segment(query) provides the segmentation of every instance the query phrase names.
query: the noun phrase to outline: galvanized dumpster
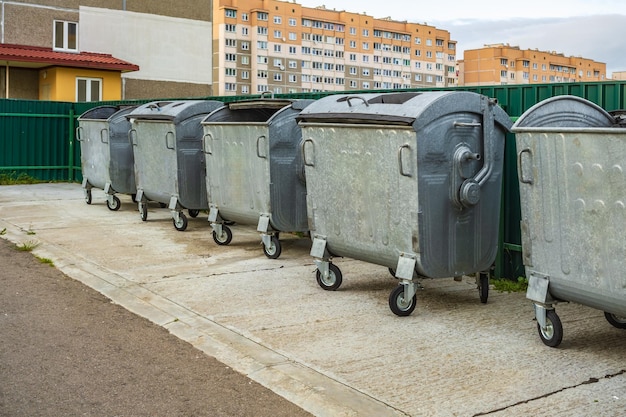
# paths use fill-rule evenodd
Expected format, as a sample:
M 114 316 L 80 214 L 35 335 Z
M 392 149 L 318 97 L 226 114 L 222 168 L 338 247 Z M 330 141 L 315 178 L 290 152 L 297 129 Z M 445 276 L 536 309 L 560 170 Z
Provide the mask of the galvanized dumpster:
M 209 220 L 213 229 L 213 239 L 222 246 L 231 242 L 232 232 L 223 219 L 242 224 L 256 225 L 262 241 L 265 255 L 273 260 L 281 255 L 279 232 L 309 232 L 306 210 L 306 191 L 301 154 L 301 130 L 295 118 L 313 100 L 284 100 L 263 97 L 259 99 L 233 102 L 207 116 L 202 123 L 204 131 L 204 151 L 206 155 L 207 176 L 206 180 L 209 205 Z
M 142 220 L 147 220 L 147 200 L 154 201 L 168 205 L 172 215 L 174 226 L 178 231 L 183 231 L 187 228 L 188 220 L 181 210 L 188 209 L 189 215 L 193 217 L 197 216 L 200 210 L 208 209 L 205 180 L 204 156 L 202 152 L 202 127 L 200 123 L 204 117 L 212 111 L 223 106 L 223 102 L 207 100 L 184 100 L 180 101 L 157 101 L 145 104 L 137 108 L 127 116 L 131 122 L 130 139 L 133 146 L 135 161 L 135 174 L 137 189 L 136 198 Z
M 303 154 L 307 184 L 307 201 L 309 224 L 313 241 L 311 252 L 317 266 L 317 282 L 326 290 L 336 290 L 342 283 L 341 271 L 331 261 L 333 256 L 343 256 L 387 266 L 401 283 L 390 295 L 389 304 L 392 311 L 399 316 L 409 315 L 415 308 L 417 283 L 413 277 L 457 277 L 476 273 L 481 301 L 486 302 L 488 295 L 488 270 L 496 258 L 505 133 L 512 123 L 508 115 L 489 98 L 471 92 L 434 92 L 404 93 L 337 95 L 320 99 L 302 111 L 299 118 L 303 133 Z
M 81 152 L 81 163 L 83 180 L 82 184 L 85 194 L 85 201 L 90 205 L 92 200 L 92 188 L 97 188 L 105 191 L 107 198 L 107 207 L 111 210 L 118 210 L 121 204 L 119 198 L 114 194 L 118 193 L 136 195 L 133 152 L 128 140 L 128 133 L 131 125 L 125 116 L 134 110 L 136 106 L 123 106 L 105 105 L 88 110 L 79 117 L 76 137 L 80 144 Z
M 554 348 L 561 343 L 563 335 L 562 324 L 554 309 L 558 301 L 571 301 L 604 311 L 608 322 L 619 328 L 626 329 L 626 238 L 622 232 L 626 229 L 626 126 L 620 124 L 618 119 L 591 102 L 572 96 L 557 96 L 541 102 L 526 111 L 513 126 L 516 138 L 521 206 L 521 222 L 523 258 L 529 284 L 526 296 L 534 302 L 539 334 L 545 344 Z

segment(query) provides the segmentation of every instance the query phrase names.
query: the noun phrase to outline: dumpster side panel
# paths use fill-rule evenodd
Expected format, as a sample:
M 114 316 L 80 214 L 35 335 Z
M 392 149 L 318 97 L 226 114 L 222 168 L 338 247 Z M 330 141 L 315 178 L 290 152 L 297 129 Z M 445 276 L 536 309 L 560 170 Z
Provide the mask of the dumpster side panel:
M 399 252 L 418 253 L 418 213 L 416 151 L 416 139 L 414 130 L 410 128 L 368 125 L 325 125 L 303 124 L 303 137 L 305 144 L 305 169 L 307 181 L 307 203 L 310 229 L 313 233 L 326 236 L 328 250 L 335 255 L 351 257 L 394 268 L 398 265 Z
M 105 120 L 87 120 L 79 121 L 79 130 L 81 153 L 81 161 L 83 178 L 87 178 L 88 182 L 93 186 L 100 189 L 104 189 L 106 183 L 110 181 L 108 169 L 110 161 L 108 124 Z
M 626 251 L 626 240 L 621 232 L 626 228 L 626 135 L 619 129 L 595 129 L 595 132 L 587 131 L 561 133 L 554 131 L 517 133 L 517 144 L 520 161 L 520 185 L 524 255 L 527 276 L 537 273 L 549 277 L 549 292 L 554 298 L 575 302 L 621 316 L 626 316 L 626 277 L 624 273 L 624 255 Z
M 177 157 L 175 148 L 176 128 L 171 122 L 138 120 L 133 123 L 135 174 L 137 189 L 143 191 L 147 199 L 168 204 L 172 195 L 178 195 L 176 175 L 177 175 Z
M 177 178 L 178 200 L 180 205 L 188 209 L 197 209 L 199 210 L 208 209 L 208 204 L 206 186 L 206 176 L 204 156 L 202 150 L 202 145 L 203 131 L 200 123 L 206 115 L 199 115 L 187 119 L 179 123 L 176 128 L 176 133 L 177 139 L 175 144 L 177 157 Z
M 272 119 L 270 126 L 270 184 L 271 224 L 273 228 L 280 231 L 303 232 L 308 230 L 308 223 L 306 207 L 306 185 L 301 153 L 302 130 L 294 118 L 300 111 L 292 108 L 286 108 L 279 113 L 277 119 Z
M 132 146 L 129 140 L 129 131 L 132 126 L 125 116 L 134 108 L 130 107 L 116 113 L 109 121 L 109 137 L 110 161 L 109 172 L 112 188 L 117 192 L 128 194 L 136 194 L 136 187 L 134 171 L 134 160 Z
M 244 224 L 257 224 L 261 213 L 270 213 L 269 180 L 269 134 L 267 125 L 263 123 L 249 123 L 243 124 L 231 123 L 217 124 L 205 125 L 205 140 L 210 143 L 205 144 L 210 151 L 206 157 L 207 170 L 209 203 L 218 207 L 221 216 L 226 219 Z
M 486 131 L 493 133 L 492 168 L 489 178 L 480 188 L 480 198 L 475 205 L 462 205 L 456 201 L 465 180 L 473 177 L 482 167 L 485 162 L 484 135 L 484 121 L 481 114 L 468 111 L 460 111 L 439 117 L 418 131 L 417 164 L 420 168 L 419 184 L 420 194 L 420 236 L 423 274 L 432 278 L 458 276 L 488 270 L 496 257 L 498 235 L 505 133 L 503 129 L 496 125 Z M 458 149 L 465 149 L 479 155 L 466 159 L 460 159 L 455 156 Z

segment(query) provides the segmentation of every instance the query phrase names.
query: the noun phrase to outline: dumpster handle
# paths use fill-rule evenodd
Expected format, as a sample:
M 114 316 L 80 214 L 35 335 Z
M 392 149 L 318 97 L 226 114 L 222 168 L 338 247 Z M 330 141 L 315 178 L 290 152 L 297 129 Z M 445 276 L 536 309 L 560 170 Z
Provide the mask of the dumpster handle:
M 212 155 L 212 149 L 208 149 L 208 143 L 209 139 L 207 138 L 210 138 L 211 142 L 213 141 L 213 137 L 212 137 L 211 133 L 208 133 L 203 136 L 203 152 L 206 154 Z
M 480 127 L 481 125 L 481 123 L 477 122 L 468 123 L 464 122 L 458 122 L 456 121 L 452 123 L 454 127 Z
M 260 98 L 264 98 L 265 97 L 269 94 L 271 99 L 274 99 L 274 92 L 272 91 L 261 92 Z
M 101 128 L 100 134 L 101 138 L 101 142 L 107 144 L 108 142 L 108 129 L 104 128 L 102 130 Z M 105 135 L 102 133 L 106 132 L 107 134 Z
M 130 129 L 128 132 L 128 137 L 129 141 L 132 146 L 137 146 L 136 139 L 136 129 Z
M 406 144 L 406 143 L 399 147 L 398 152 L 398 160 L 400 175 L 408 177 L 412 176 L 411 172 L 405 172 L 404 169 L 402 156 L 403 152 L 403 149 L 408 149 L 410 152 L 410 148 L 409 144 Z
M 174 133 L 170 131 L 168 131 L 165 136 L 165 145 L 167 149 L 175 150 L 173 149 L 175 149 L 174 145 L 170 146 L 168 138 L 172 137 L 173 139 L 174 137 Z
M 256 148 L 257 153 L 257 157 L 265 159 L 267 159 L 267 155 L 262 155 L 261 152 L 261 146 L 260 148 L 261 139 L 263 139 L 265 141 L 267 139 L 265 135 L 262 135 L 257 138 Z
M 527 178 L 524 177 L 524 173 L 522 167 L 522 159 L 523 153 L 528 153 L 530 157 L 532 157 L 532 153 L 531 149 L 527 148 L 526 148 L 519 151 L 517 157 L 517 167 L 519 179 L 520 182 L 526 184 L 533 184 L 533 177 Z
M 76 129 L 76 138 L 79 142 L 83 141 L 83 139 L 81 134 L 83 130 L 83 128 L 82 126 L 78 126 Z
M 367 101 L 362 97 L 358 96 L 349 96 L 345 98 L 345 100 L 350 107 L 352 107 L 352 105 L 350 101 L 352 99 L 357 99 L 362 100 L 364 104 L 368 107 L 369 107 L 369 105 Z
M 315 152 L 315 144 L 313 140 L 311 139 L 304 139 L 306 140 L 302 141 L 301 147 L 301 151 L 304 165 L 307 166 L 313 167 L 315 166 L 314 159 L 313 162 L 308 162 L 306 156 L 306 151 L 305 151 L 307 142 L 308 143 L 309 141 L 313 147 L 313 155 Z

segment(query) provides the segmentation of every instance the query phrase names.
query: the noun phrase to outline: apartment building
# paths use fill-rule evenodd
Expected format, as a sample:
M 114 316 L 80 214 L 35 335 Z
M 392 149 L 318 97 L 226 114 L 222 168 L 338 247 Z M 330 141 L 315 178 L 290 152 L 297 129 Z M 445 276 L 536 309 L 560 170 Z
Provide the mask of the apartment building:
M 0 0 L 0 97 L 70 101 L 88 101 L 168 97 L 207 96 L 212 94 L 210 37 L 212 33 L 212 11 L 210 2 L 198 0 L 40 0 Z
M 471 86 L 490 85 L 579 82 L 602 81 L 606 79 L 606 64 L 582 57 L 566 56 L 562 53 L 543 51 L 532 49 L 523 50 L 518 47 L 507 44 L 495 44 L 493 45 L 486 45 L 482 48 L 464 51 L 463 59 L 459 61 L 460 85 Z
M 213 0 L 213 92 L 219 95 L 257 94 L 265 92 L 286 93 L 349 90 L 396 89 L 422 87 L 447 87 L 457 85 L 456 60 L 456 41 L 450 39 L 450 32 L 429 25 L 376 18 L 363 13 L 331 10 L 324 7 L 308 8 L 294 2 L 275 0 Z

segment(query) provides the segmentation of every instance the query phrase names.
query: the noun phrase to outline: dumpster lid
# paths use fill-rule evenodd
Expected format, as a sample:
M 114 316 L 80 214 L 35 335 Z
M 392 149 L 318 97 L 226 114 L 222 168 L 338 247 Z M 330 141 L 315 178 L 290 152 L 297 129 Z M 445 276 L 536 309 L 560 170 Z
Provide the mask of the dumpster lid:
M 493 104 L 487 97 L 473 92 L 457 91 L 442 91 L 438 92 L 412 92 L 355 94 L 349 95 L 331 95 L 318 100 L 306 107 L 298 116 L 298 120 L 303 122 L 377 124 L 402 125 L 407 126 L 412 125 L 416 128 L 428 124 L 444 115 L 462 112 L 482 113 L 488 101 Z M 509 116 L 499 107 L 494 105 L 494 120 L 509 130 L 512 123 Z
M 176 123 L 201 114 L 207 114 L 216 109 L 224 106 L 223 102 L 210 100 L 177 100 L 173 101 L 155 101 L 139 106 L 125 117 L 132 119 L 155 120 L 168 121 Z
M 552 97 L 536 104 L 523 113 L 511 129 L 515 132 L 529 128 L 536 128 L 540 127 L 547 128 L 595 128 L 616 126 L 616 119 L 599 106 L 585 99 L 576 96 L 566 95 Z
M 106 120 L 118 111 L 120 110 L 120 106 L 110 105 L 101 106 L 95 107 L 86 111 L 78 117 L 78 121 L 85 120 Z

